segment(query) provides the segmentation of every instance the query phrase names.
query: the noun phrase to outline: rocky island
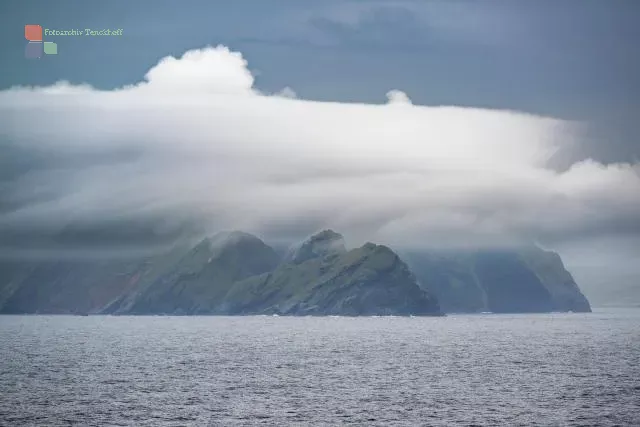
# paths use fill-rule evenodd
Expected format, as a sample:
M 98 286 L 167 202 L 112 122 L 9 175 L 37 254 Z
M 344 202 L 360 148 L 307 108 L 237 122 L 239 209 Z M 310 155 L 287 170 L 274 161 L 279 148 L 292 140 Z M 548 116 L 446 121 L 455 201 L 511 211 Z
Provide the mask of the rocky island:
M 204 315 L 241 315 L 264 314 L 297 315 L 402 315 L 439 316 L 447 312 L 515 312 L 590 311 L 589 304 L 556 254 L 535 247 L 506 251 L 446 252 L 407 252 L 400 255 L 387 246 L 370 243 L 348 250 L 342 235 L 331 230 L 324 230 L 295 245 L 283 256 L 256 236 L 239 231 L 219 233 L 191 245 L 181 244 L 162 254 L 141 258 L 82 261 L 66 261 L 0 262 L 0 313 L 56 313 Z

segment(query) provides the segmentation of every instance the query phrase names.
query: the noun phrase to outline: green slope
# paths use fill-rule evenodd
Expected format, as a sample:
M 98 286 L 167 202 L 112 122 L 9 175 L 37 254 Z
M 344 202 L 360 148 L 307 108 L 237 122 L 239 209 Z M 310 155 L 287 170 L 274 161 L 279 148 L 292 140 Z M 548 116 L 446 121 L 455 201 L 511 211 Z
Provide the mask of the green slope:
M 299 264 L 286 263 L 278 267 L 274 272 L 251 278 L 235 284 L 226 296 L 220 311 L 227 313 L 270 313 L 304 315 L 332 314 L 341 315 L 440 315 L 438 301 L 426 291 L 421 289 L 405 263 L 387 247 L 369 243 L 359 248 L 343 253 L 332 253 L 307 259 Z

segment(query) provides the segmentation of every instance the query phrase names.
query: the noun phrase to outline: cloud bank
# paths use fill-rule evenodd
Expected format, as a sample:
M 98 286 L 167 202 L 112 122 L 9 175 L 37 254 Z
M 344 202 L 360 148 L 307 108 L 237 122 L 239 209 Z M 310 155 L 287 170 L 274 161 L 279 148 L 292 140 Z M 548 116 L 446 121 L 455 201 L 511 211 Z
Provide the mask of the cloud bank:
M 389 90 L 386 104 L 372 105 L 298 100 L 290 87 L 274 94 L 259 93 L 242 55 L 221 46 L 188 51 L 180 58 L 166 57 L 148 71 L 142 82 L 109 92 L 62 82 L 50 87 L 17 87 L 0 93 L 0 200 L 0 253 L 51 246 L 51 239 L 78 246 L 99 247 L 107 242 L 149 244 L 164 239 L 168 241 L 186 231 L 195 233 L 238 228 L 285 242 L 328 226 L 344 233 L 352 244 L 370 240 L 397 246 L 429 247 L 503 245 L 535 240 L 547 244 L 616 235 L 640 235 L 640 167 L 636 164 L 601 164 L 592 160 L 582 161 L 559 173 L 548 165 L 552 156 L 565 146 L 578 146 L 584 133 L 580 124 L 508 111 L 413 105 L 408 95 L 396 89 Z

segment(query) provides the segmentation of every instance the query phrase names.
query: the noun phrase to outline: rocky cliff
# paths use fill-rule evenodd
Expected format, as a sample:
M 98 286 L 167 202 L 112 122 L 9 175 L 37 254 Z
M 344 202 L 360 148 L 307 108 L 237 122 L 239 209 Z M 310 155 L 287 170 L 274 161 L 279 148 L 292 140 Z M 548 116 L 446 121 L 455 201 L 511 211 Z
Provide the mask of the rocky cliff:
M 498 251 L 492 250 L 472 251 L 422 252 L 411 252 L 404 255 L 422 286 L 432 291 L 438 298 L 445 312 L 545 312 L 558 311 L 591 312 L 590 305 L 563 264 L 558 254 L 532 246 L 530 247 Z

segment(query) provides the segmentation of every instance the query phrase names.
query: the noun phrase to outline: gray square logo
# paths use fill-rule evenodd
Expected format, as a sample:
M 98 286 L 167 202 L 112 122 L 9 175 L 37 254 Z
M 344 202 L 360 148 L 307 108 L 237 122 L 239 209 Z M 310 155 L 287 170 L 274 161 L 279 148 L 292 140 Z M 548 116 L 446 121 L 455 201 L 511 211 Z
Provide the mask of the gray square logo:
M 41 58 L 41 57 L 43 53 L 43 43 L 41 42 L 28 42 L 25 48 L 25 57 L 30 59 L 34 59 Z

